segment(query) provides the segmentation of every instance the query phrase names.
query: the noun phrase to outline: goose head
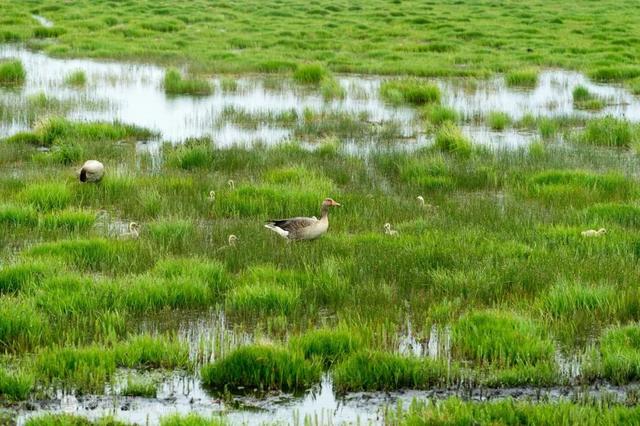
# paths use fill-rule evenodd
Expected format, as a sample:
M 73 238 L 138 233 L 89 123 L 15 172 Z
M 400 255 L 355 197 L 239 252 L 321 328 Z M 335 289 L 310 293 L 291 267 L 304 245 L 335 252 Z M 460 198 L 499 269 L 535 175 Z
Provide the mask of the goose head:
M 326 208 L 331 207 L 341 207 L 341 204 L 335 201 L 331 198 L 327 198 L 323 201 L 322 206 L 322 207 Z
M 389 223 L 385 223 L 384 225 L 384 229 L 386 233 L 389 233 L 391 230 L 391 224 Z
M 129 232 L 136 235 L 139 233 L 139 224 L 135 222 L 130 222 L 129 225 Z
M 420 195 L 416 197 L 416 198 L 420 204 L 420 205 L 424 206 L 425 204 L 425 200 L 423 196 Z
M 601 228 L 596 232 L 600 235 L 606 234 L 606 232 L 607 232 L 605 228 Z
M 215 199 L 215 190 L 214 192 L 213 190 L 209 192 L 209 200 L 214 201 Z
M 238 238 L 236 235 L 232 234 L 228 236 L 228 245 L 232 247 L 234 247 L 236 244 L 238 240 Z
M 234 180 L 230 179 L 229 179 L 227 183 L 230 189 L 235 189 L 235 184 Z

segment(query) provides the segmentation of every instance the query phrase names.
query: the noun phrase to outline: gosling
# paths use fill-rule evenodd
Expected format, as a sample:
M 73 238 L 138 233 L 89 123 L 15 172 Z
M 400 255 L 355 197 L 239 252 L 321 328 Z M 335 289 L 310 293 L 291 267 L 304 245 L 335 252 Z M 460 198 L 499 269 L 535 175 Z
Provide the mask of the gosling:
M 581 235 L 584 237 L 599 237 L 607 233 L 605 228 L 602 228 L 598 230 L 597 231 L 592 229 L 583 231 L 582 230 Z
M 384 230 L 385 234 L 391 236 L 396 237 L 399 235 L 397 231 L 392 229 L 391 224 L 389 223 L 385 223 L 384 226 Z

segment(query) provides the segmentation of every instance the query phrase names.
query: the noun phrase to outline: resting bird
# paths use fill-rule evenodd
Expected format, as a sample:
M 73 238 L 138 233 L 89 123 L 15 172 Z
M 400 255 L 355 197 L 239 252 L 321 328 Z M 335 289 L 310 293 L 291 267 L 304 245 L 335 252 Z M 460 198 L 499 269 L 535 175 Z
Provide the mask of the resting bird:
M 79 178 L 81 182 L 99 182 L 103 178 L 104 174 L 104 166 L 101 162 L 94 160 L 87 160 L 83 165 L 79 172 Z
M 584 231 L 581 232 L 581 235 L 587 237 L 598 237 L 602 235 L 606 234 L 606 229 L 602 228 L 598 230 L 597 231 L 592 229 Z
M 301 217 L 279 220 L 272 220 L 267 223 L 265 227 L 275 232 L 282 237 L 288 240 L 310 240 L 318 238 L 327 232 L 329 226 L 328 217 L 329 207 L 340 207 L 340 204 L 330 198 L 326 198 L 322 203 L 321 215 L 320 219 L 313 217 Z
M 389 223 L 385 223 L 384 226 L 384 230 L 386 235 L 394 236 L 398 236 L 399 235 L 397 231 L 392 229 L 391 224 Z

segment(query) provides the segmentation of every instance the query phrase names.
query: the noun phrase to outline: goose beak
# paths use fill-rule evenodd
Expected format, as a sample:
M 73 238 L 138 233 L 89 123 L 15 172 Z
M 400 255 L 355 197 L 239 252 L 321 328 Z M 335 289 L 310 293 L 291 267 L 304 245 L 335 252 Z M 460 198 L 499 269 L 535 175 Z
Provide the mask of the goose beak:
M 332 206 L 336 207 L 340 207 L 343 206 L 339 203 L 334 201 L 332 205 Z

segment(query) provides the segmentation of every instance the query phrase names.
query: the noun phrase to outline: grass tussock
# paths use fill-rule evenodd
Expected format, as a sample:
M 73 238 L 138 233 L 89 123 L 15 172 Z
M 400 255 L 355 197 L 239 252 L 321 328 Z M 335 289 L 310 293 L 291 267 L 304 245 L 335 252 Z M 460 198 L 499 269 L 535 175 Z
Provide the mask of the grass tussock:
M 507 86 L 511 87 L 520 88 L 532 88 L 536 86 L 538 79 L 538 71 L 534 69 L 525 69 L 521 70 L 518 70 L 507 73 L 505 79 Z
M 420 110 L 420 115 L 422 119 L 433 126 L 438 127 L 446 123 L 457 123 L 460 118 L 458 113 L 453 109 L 449 107 L 438 105 L 427 105 Z
M 449 123 L 445 123 L 437 132 L 435 136 L 435 146 L 442 151 L 452 153 L 460 156 L 467 157 L 471 155 L 472 151 L 472 145 L 468 138 L 466 137 L 458 127 Z
M 83 87 L 86 85 L 87 81 L 86 73 L 82 70 L 76 70 L 67 75 L 64 80 L 65 84 L 72 87 Z
M 503 112 L 498 111 L 494 111 L 489 113 L 487 117 L 487 121 L 489 126 L 492 130 L 499 131 L 503 131 L 511 122 L 509 115 Z
M 374 351 L 364 351 L 355 353 L 336 366 L 333 372 L 334 385 L 338 392 L 357 391 L 387 391 L 407 388 L 416 389 L 427 389 L 446 385 L 448 380 L 453 378 L 456 374 L 455 370 L 448 368 L 445 362 L 418 358 L 405 357 L 392 354 Z
M 586 87 L 582 86 L 576 86 L 572 92 L 574 108 L 578 109 L 589 110 L 600 110 L 604 108 L 605 104 L 604 100 L 596 95 L 590 92 Z
M 390 424 L 409 425 L 435 424 L 439 425 L 450 424 L 460 425 L 465 424 L 515 424 L 543 425 L 547 426 L 576 424 L 593 425 L 614 425 L 622 423 L 635 423 L 640 421 L 640 411 L 635 407 L 628 407 L 623 405 L 585 404 L 566 401 L 545 403 L 522 401 L 514 401 L 510 399 L 488 402 L 478 402 L 464 401 L 455 397 L 451 397 L 442 403 L 436 404 L 424 402 L 415 402 L 407 408 L 400 407 L 396 411 L 389 414 L 387 420 Z
M 397 104 L 404 103 L 415 105 L 436 104 L 440 102 L 441 94 L 439 87 L 435 85 L 417 80 L 407 79 L 405 80 L 393 80 L 382 83 L 380 90 L 380 95 L 389 102 Z
M 293 350 L 300 350 L 306 359 L 312 359 L 316 358 L 320 359 L 325 366 L 329 366 L 339 361 L 359 349 L 362 345 L 361 340 L 351 330 L 329 329 L 318 329 L 306 333 L 291 340 L 290 345 Z
M 320 64 L 305 64 L 297 67 L 293 74 L 293 78 L 297 83 L 304 84 L 308 84 L 319 85 L 328 74 L 328 71 Z
M 480 365 L 488 365 L 509 367 L 520 364 L 527 364 L 531 365 L 552 360 L 553 354 L 553 344 L 545 337 L 541 328 L 531 320 L 510 313 L 497 311 L 479 311 L 467 314 L 460 318 L 453 328 L 453 334 L 454 350 L 459 358 L 470 360 Z
M 7 61 L 0 61 L 0 86 L 13 86 L 20 85 L 24 83 L 26 78 L 26 72 L 23 66 L 21 61 L 17 60 L 11 60 Z
M 588 121 L 585 129 L 579 139 L 581 142 L 594 145 L 618 148 L 630 148 L 632 144 L 638 140 L 637 131 L 637 127 L 625 120 L 608 116 L 601 118 Z
M 269 390 L 298 391 L 308 388 L 320 379 L 320 366 L 307 361 L 300 355 L 295 352 L 273 346 L 265 346 L 253 345 L 239 348 L 214 364 L 206 365 L 201 372 L 203 383 L 207 387 L 218 390 L 227 390 L 264 391 Z
M 210 95 L 213 91 L 213 87 L 209 81 L 195 78 L 196 77 L 185 77 L 176 69 L 170 69 L 165 72 L 165 76 L 163 82 L 163 87 L 166 94 L 171 95 L 184 95 L 203 96 Z

